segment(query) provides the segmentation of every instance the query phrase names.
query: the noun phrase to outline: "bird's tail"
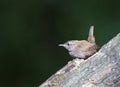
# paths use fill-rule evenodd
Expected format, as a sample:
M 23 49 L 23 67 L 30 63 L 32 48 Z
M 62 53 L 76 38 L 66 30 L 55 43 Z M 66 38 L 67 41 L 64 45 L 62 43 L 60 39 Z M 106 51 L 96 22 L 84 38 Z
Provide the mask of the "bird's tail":
M 94 30 L 94 26 L 90 26 L 88 38 L 88 41 L 91 43 L 95 43 Z

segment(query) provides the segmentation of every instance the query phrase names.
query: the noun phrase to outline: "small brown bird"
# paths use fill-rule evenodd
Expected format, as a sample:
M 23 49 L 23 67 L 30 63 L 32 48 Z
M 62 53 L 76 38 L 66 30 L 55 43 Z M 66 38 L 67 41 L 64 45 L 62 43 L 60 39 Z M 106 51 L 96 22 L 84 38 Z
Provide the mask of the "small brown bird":
M 85 59 L 92 55 L 96 52 L 98 47 L 95 42 L 95 38 L 93 34 L 94 32 L 94 26 L 91 26 L 89 31 L 88 40 L 73 40 L 67 41 L 67 42 L 63 44 L 59 44 L 59 46 L 63 46 L 64 47 L 68 50 L 70 55 L 75 58 Z

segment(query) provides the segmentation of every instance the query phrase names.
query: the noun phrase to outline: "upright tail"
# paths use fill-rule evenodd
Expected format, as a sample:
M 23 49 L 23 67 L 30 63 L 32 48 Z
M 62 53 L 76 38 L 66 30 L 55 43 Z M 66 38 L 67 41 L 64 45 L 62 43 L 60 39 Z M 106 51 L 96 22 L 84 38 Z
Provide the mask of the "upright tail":
M 94 30 L 94 26 L 90 26 L 88 38 L 88 42 L 93 43 L 95 43 Z

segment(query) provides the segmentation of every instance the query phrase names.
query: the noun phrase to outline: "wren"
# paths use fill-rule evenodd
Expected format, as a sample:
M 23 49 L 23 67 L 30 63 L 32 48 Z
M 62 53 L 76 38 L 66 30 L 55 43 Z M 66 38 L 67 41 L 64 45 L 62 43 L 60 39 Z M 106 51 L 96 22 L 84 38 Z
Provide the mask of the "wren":
M 72 57 L 82 59 L 86 59 L 92 55 L 96 52 L 98 47 L 95 42 L 94 31 L 94 26 L 90 26 L 88 37 L 88 39 L 86 40 L 73 40 L 67 41 L 67 42 L 63 44 L 59 44 L 59 46 L 62 46 L 67 49 L 69 53 Z

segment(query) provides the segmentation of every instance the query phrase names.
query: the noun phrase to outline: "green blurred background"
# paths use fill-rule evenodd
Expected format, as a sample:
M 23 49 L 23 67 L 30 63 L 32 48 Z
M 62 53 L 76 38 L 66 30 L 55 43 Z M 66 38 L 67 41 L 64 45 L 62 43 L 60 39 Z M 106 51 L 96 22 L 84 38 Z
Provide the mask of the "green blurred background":
M 65 65 L 68 61 L 72 59 L 64 48 L 58 46 L 59 43 L 63 43 L 69 40 L 76 39 L 86 39 L 88 34 L 88 32 L 90 25 L 94 25 L 95 27 L 95 35 L 97 44 L 100 46 L 104 45 L 106 43 L 113 37 L 118 33 L 120 32 L 120 1 L 118 0 L 0 0 L 0 87 L 37 87 L 47 79 L 58 70 Z

